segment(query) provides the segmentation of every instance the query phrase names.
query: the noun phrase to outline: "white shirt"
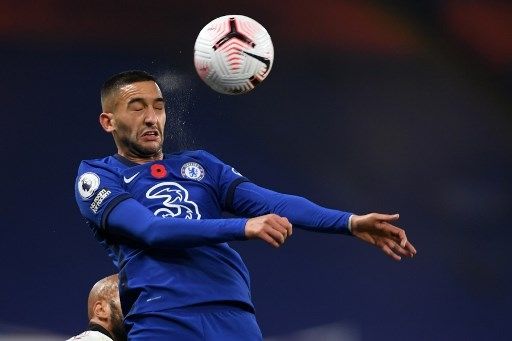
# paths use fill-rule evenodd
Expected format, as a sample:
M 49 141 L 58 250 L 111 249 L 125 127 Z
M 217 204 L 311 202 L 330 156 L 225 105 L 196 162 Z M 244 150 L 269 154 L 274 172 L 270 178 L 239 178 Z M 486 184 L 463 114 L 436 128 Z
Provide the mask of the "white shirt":
M 73 341 L 77 340 L 84 341 L 113 341 L 111 338 L 102 333 L 98 331 L 93 331 L 89 330 L 82 333 L 67 340 L 65 341 Z

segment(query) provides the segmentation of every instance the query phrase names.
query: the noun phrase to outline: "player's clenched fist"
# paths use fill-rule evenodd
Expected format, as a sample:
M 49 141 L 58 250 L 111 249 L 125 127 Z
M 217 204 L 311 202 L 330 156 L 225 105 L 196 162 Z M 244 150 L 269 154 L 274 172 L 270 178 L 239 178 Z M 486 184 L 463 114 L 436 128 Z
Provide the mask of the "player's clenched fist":
M 278 247 L 285 242 L 286 238 L 292 234 L 292 225 L 287 218 L 274 214 L 270 214 L 249 219 L 246 224 L 245 229 L 245 234 L 248 239 L 254 239 L 259 238 L 276 247 Z

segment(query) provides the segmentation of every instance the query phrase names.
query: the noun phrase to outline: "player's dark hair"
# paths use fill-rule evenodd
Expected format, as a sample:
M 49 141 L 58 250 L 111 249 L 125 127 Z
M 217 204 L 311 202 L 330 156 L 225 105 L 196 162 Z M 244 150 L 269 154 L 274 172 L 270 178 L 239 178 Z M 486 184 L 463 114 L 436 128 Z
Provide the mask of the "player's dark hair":
M 138 82 L 149 81 L 153 81 L 158 84 L 156 78 L 150 74 L 144 71 L 138 70 L 129 70 L 114 75 L 105 81 L 101 89 L 101 100 L 102 108 L 105 109 L 107 99 L 123 86 Z

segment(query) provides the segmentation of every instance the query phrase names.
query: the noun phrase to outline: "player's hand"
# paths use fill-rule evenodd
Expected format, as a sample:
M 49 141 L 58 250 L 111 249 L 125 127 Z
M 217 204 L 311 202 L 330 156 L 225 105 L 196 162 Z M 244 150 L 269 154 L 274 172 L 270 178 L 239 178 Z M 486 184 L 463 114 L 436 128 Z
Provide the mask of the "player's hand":
M 413 257 L 417 252 L 413 245 L 408 240 L 404 230 L 391 224 L 400 219 L 398 214 L 391 215 L 375 213 L 359 216 L 353 214 L 351 222 L 351 231 L 354 236 L 375 246 L 382 250 L 385 254 L 398 261 L 403 257 Z
M 259 238 L 275 247 L 278 247 L 284 243 L 287 237 L 291 236 L 292 232 L 292 225 L 287 218 L 274 214 L 269 214 L 249 219 L 246 224 L 245 229 L 245 234 L 248 239 L 254 239 Z

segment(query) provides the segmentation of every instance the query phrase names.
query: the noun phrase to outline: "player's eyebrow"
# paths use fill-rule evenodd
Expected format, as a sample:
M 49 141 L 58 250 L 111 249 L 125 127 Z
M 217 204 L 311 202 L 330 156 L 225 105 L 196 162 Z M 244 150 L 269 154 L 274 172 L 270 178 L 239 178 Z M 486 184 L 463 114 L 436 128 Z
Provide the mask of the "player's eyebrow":
M 134 98 L 130 99 L 127 104 L 128 106 L 133 103 L 138 103 L 145 104 L 146 102 L 147 101 L 143 98 L 138 97 Z M 154 99 L 154 102 L 161 102 L 165 104 L 165 100 L 161 97 L 157 97 L 159 98 Z
M 128 106 L 133 103 L 138 103 L 145 104 L 145 100 L 143 98 L 137 97 L 138 98 L 133 98 L 129 100 L 127 104 Z

